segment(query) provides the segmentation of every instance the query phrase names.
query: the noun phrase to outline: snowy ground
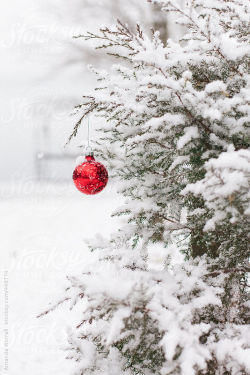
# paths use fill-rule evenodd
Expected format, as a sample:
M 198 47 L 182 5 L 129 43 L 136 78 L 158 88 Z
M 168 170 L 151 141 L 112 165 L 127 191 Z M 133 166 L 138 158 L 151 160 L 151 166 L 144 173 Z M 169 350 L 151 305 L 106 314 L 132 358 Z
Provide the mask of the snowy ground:
M 114 208 L 121 204 L 121 198 L 117 197 L 115 189 L 111 184 L 101 193 L 95 196 L 85 196 L 78 192 L 71 183 L 67 185 L 38 185 L 31 183 L 12 186 L 2 184 L 0 198 L 1 228 L 1 253 L 0 257 L 1 271 L 1 331 L 8 327 L 8 343 L 4 345 L 10 353 L 4 357 L 8 359 L 8 371 L 4 371 L 4 358 L 3 335 L 1 340 L 0 373 L 11 375 L 57 375 L 68 374 L 74 367 L 74 363 L 64 360 L 65 353 L 59 348 L 66 345 L 66 334 L 68 319 L 67 310 L 62 308 L 56 313 L 37 320 L 36 316 L 47 307 L 49 302 L 55 300 L 66 284 L 65 277 L 79 271 L 86 260 L 86 246 L 83 239 L 95 236 L 98 233 L 107 234 L 114 230 L 117 225 L 116 219 L 110 218 L 110 214 Z M 7 308 L 4 304 L 4 281 L 8 295 L 8 314 L 6 312 Z M 4 316 L 8 315 L 8 323 L 4 320 Z

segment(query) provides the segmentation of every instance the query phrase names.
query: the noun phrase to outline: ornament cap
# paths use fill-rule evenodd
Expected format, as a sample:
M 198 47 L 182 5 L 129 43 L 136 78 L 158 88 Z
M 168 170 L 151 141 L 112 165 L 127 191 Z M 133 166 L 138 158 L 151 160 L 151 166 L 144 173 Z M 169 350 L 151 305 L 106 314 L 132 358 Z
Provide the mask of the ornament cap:
M 87 156 L 94 156 L 94 152 L 93 152 L 91 147 L 89 146 L 88 145 L 85 149 L 84 155 Z

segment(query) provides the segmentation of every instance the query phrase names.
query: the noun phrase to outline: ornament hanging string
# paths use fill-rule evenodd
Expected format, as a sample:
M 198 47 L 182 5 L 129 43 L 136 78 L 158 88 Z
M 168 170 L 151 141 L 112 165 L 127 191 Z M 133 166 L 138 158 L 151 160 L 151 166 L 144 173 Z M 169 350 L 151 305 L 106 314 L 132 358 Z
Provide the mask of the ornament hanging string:
M 88 118 L 88 131 L 87 135 L 88 139 L 88 148 L 90 148 L 90 131 L 89 124 L 90 120 L 89 122 L 89 115 Z
M 86 150 L 87 154 L 88 152 L 92 152 L 92 147 L 90 145 L 90 120 L 88 116 L 87 131 L 87 145 Z

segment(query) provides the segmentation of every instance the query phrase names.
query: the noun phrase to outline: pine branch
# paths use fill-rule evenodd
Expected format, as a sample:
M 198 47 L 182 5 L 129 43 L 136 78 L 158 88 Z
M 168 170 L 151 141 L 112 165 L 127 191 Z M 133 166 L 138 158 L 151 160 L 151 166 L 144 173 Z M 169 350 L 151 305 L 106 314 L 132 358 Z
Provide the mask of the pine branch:
M 76 136 L 78 132 L 78 130 L 83 120 L 88 114 L 93 112 L 95 108 L 99 105 L 95 104 L 93 105 L 86 111 L 84 113 L 80 118 L 75 125 L 73 129 L 73 131 L 68 140 L 66 144 L 67 145 L 69 144 L 72 139 L 72 138 Z
M 185 18 L 189 19 L 190 25 L 188 26 L 193 26 L 196 30 L 197 34 L 199 32 L 208 42 L 208 43 L 212 44 L 210 31 L 207 35 L 204 30 L 201 29 L 189 14 L 185 13 L 182 9 L 178 7 L 171 1 L 169 1 L 169 6 L 170 4 L 175 12 L 180 14 Z M 222 57 L 227 64 L 229 68 L 230 69 L 231 69 L 242 77 L 243 76 L 241 72 L 236 68 L 232 65 L 230 65 L 227 59 L 223 53 L 222 53 L 221 49 L 217 47 L 215 49 L 212 45 L 212 51 L 216 52 L 218 55 Z M 210 21 L 211 23 L 211 18 L 209 14 L 207 21 L 209 25 Z M 207 7 L 203 6 L 204 10 Z M 164 7 L 161 9 L 165 10 Z M 152 2 L 152 0 L 147 1 Z M 162 2 L 163 6 L 164 2 Z
M 57 303 L 53 306 L 45 311 L 38 315 L 37 318 L 39 318 L 52 312 L 58 307 L 64 303 L 65 302 L 71 300 L 71 298 L 67 297 L 65 298 L 64 298 Z
M 250 267 L 237 267 L 233 268 L 223 268 L 209 273 L 204 276 L 210 277 L 210 276 L 214 277 L 218 276 L 223 273 L 229 273 L 240 272 L 249 273 L 250 271 Z

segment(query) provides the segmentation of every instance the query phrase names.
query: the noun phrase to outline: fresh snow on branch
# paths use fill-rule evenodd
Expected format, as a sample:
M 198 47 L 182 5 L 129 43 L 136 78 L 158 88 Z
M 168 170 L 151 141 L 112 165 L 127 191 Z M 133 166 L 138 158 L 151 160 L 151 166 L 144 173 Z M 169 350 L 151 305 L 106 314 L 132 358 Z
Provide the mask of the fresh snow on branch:
M 177 43 L 169 39 L 164 46 L 158 32 L 153 30 L 150 38 L 138 24 L 132 29 L 119 20 L 113 28 L 103 27 L 98 34 L 87 33 L 85 39 L 96 44 L 119 62 L 105 72 L 92 69 L 97 78 L 96 91 L 87 97 L 75 108 L 79 118 L 70 137 L 75 137 L 83 119 L 91 112 L 103 119 L 95 151 L 105 162 L 125 201 L 114 213 L 121 221 L 121 229 L 108 240 L 96 238 L 90 243 L 93 259 L 80 276 L 70 278 L 70 284 L 59 304 L 71 302 L 70 306 L 81 315 L 80 323 L 72 329 L 69 340 L 69 357 L 76 361 L 75 375 L 92 374 L 163 375 L 246 375 L 250 373 L 249 334 L 247 330 L 249 322 L 249 235 L 250 231 L 249 208 L 250 143 L 249 125 L 250 121 L 249 28 L 250 4 L 248 0 L 153 0 L 163 11 L 173 14 L 177 23 L 183 25 L 184 35 Z M 161 268 L 154 269 L 149 259 L 153 251 L 162 253 Z

